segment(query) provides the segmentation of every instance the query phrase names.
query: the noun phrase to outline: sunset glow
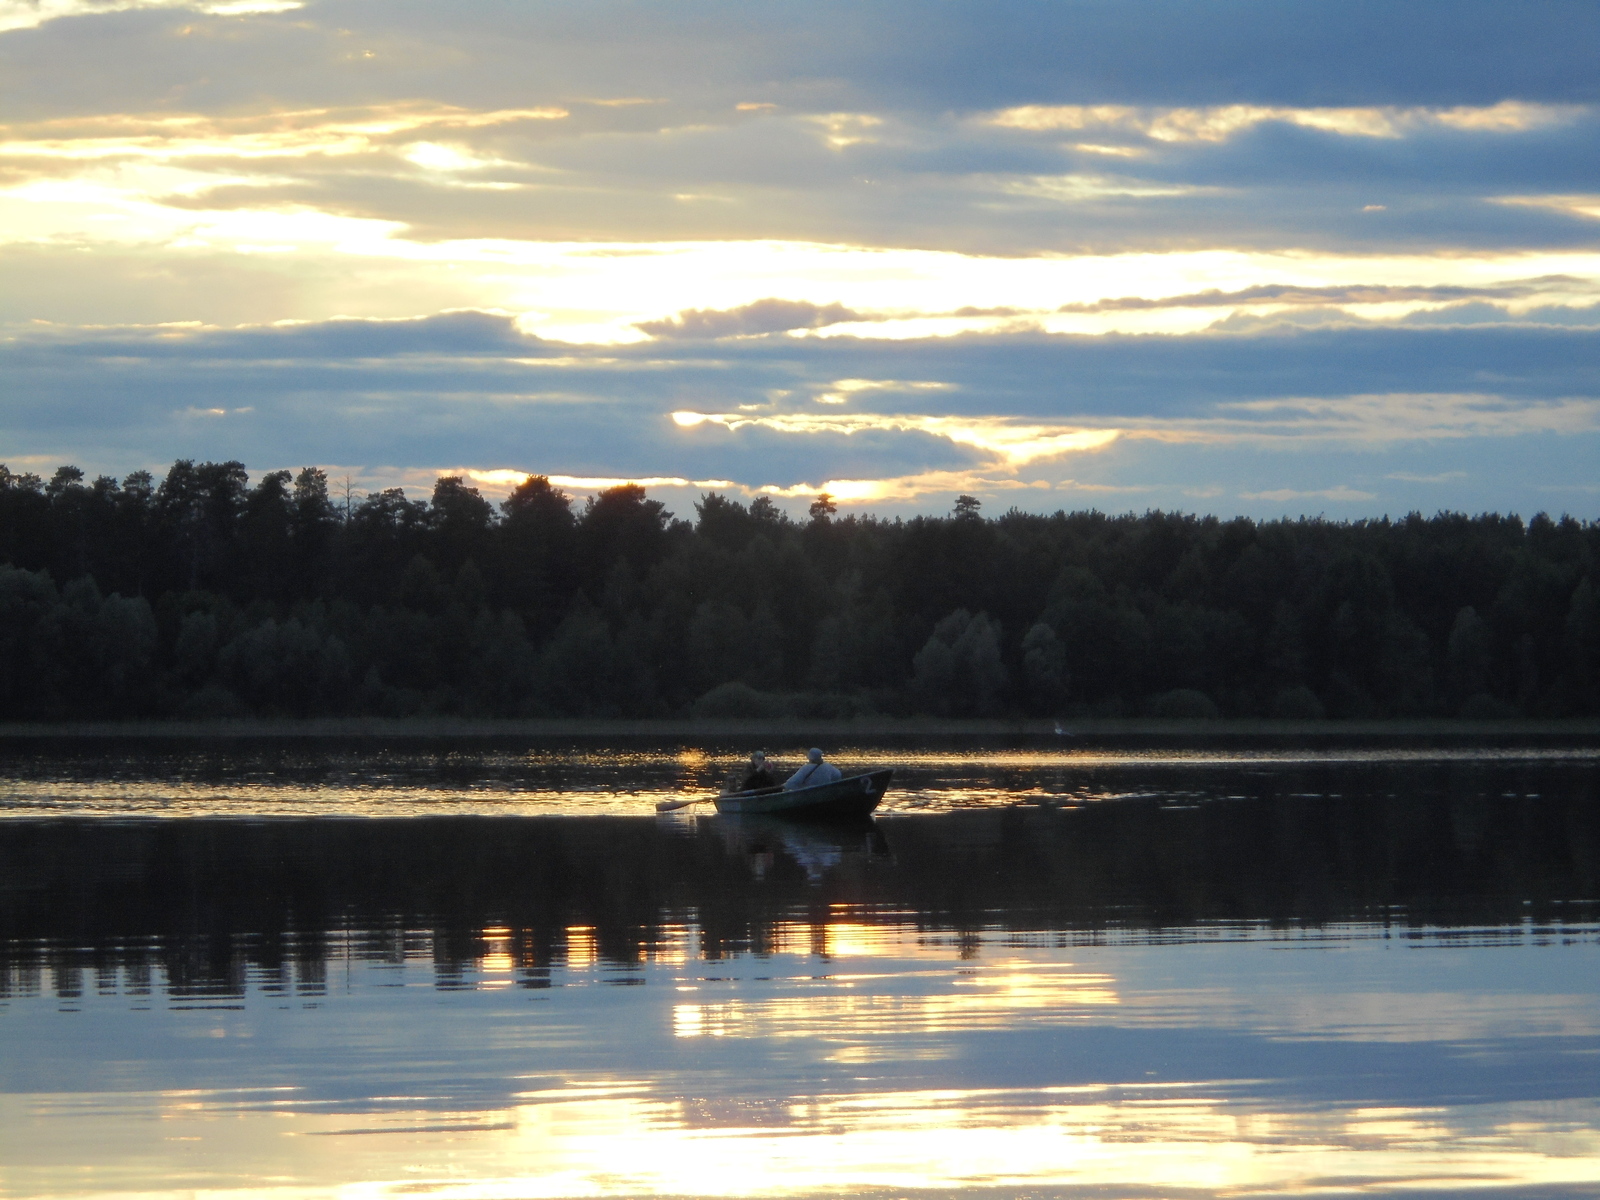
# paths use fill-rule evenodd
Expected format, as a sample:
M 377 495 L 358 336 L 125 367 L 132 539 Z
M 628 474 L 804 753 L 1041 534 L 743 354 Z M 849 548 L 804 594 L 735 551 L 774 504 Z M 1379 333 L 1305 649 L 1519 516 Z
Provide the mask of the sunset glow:
M 798 15 L 766 10 L 698 42 L 656 15 L 623 36 L 601 12 L 553 16 L 547 30 L 470 6 L 448 27 L 422 12 L 346 13 L 338 1 L 56 0 L 0 8 L 16 93 L 0 135 L 0 258 L 12 286 L 0 307 L 10 377 L 39 403 L 11 409 L 9 463 L 81 459 L 89 473 L 163 467 L 173 456 L 244 456 L 255 471 L 306 461 L 418 492 L 439 471 L 465 472 L 499 494 L 514 474 L 652 483 L 680 511 L 707 487 L 795 503 L 825 487 L 844 503 L 936 511 L 959 488 L 1036 509 L 1071 485 L 1160 505 L 1270 514 L 1296 498 L 1336 514 L 1587 505 L 1593 387 L 1581 365 L 1600 321 L 1597 187 L 1582 167 L 1600 120 L 1591 96 L 1552 64 L 1538 78 L 1473 70 L 1379 88 L 1359 80 L 1407 77 L 1379 67 L 1340 72 L 1284 27 L 1285 48 L 1234 64 L 1232 85 L 1173 62 L 1151 71 L 1112 33 L 1061 11 L 1026 31 L 1010 22 L 962 91 L 932 45 L 974 47 L 957 18 L 890 70 L 888 12 L 861 16 L 860 61 L 846 67 Z M 1375 398 L 1363 432 L 1313 452 L 1314 422 L 1286 441 L 1228 427 L 1242 412 L 1347 411 Z M 1505 61 L 1567 62 L 1554 17 L 1485 35 Z M 1415 437 L 1407 396 L 1446 396 L 1505 416 Z M 173 397 L 168 407 L 112 407 L 96 422 L 59 423 L 70 397 L 124 389 Z M 1059 77 L 1007 69 L 1053 39 L 1089 57 Z M 460 313 L 510 326 L 470 347 L 420 335 Z M 1329 15 L 1327 41 L 1379 56 L 1418 33 L 1356 34 Z M 365 328 L 412 321 L 419 337 L 364 350 Z M 1154 22 L 1185 47 L 1222 35 L 1182 18 Z M 130 71 L 107 68 L 95 30 L 115 24 Z M 297 416 L 310 374 L 327 415 L 314 436 Z M 183 414 L 249 408 L 249 432 Z M 808 421 L 810 404 L 843 407 L 864 423 Z M 73 104 L 52 100 L 52 79 L 83 76 Z M 241 358 L 242 338 L 302 331 Z M 237 379 L 250 381 L 251 406 L 220 403 Z M 879 387 L 886 378 L 937 384 L 925 393 Z M 404 433 L 446 421 L 444 440 Z M 1088 470 L 1041 469 L 1092 456 Z M 375 405 L 393 436 L 372 435 Z

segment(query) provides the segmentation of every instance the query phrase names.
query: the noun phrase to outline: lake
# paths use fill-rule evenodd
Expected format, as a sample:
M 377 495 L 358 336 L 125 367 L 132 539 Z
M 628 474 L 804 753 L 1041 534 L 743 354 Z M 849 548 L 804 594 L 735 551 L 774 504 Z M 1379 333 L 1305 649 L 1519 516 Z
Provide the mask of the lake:
M 885 1196 L 1592 1196 L 1600 1193 L 1600 753 L 1590 747 L 1154 749 L 974 740 L 848 746 L 832 756 L 845 771 L 892 765 L 897 781 L 876 820 L 839 828 L 716 816 L 706 804 L 658 817 L 655 802 L 715 791 L 747 746 L 265 741 L 0 743 L 0 1196 L 248 1195 L 252 1197 Z

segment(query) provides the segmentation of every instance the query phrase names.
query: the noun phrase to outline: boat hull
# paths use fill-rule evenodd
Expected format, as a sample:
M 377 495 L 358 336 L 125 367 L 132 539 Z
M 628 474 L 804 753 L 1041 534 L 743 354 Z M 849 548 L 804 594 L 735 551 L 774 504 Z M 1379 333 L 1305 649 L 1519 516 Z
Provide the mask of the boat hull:
M 875 810 L 887 789 L 893 774 L 892 768 L 842 778 L 833 782 L 795 790 L 772 789 L 736 793 L 715 797 L 715 806 L 720 813 L 781 816 L 786 818 L 816 820 L 849 820 L 868 816 Z

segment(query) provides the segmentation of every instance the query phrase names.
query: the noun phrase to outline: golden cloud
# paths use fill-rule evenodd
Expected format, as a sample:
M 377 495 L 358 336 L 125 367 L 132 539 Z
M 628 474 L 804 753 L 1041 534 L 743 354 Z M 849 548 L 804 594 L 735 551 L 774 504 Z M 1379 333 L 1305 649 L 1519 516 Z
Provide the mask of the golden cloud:
M 1247 500 L 1281 502 L 1298 499 L 1323 499 L 1339 502 L 1375 500 L 1375 493 L 1357 490 L 1341 485 L 1333 488 L 1317 490 L 1299 490 L 1286 488 L 1264 491 L 1239 493 L 1240 498 Z
M 1263 122 L 1282 122 L 1353 137 L 1398 138 L 1430 126 L 1489 133 L 1513 133 L 1571 121 L 1587 111 L 1587 106 L 1504 101 L 1491 106 L 1439 108 L 1411 107 L 1300 107 L 1237 105 L 1199 107 L 1067 106 L 1028 105 L 1005 109 L 983 118 L 987 124 L 1036 132 L 1116 130 L 1164 142 L 1219 142 Z M 1105 147 L 1084 147 L 1104 151 Z
M 878 139 L 870 132 L 883 124 L 882 118 L 870 114 L 858 113 L 833 113 L 804 118 L 822 128 L 825 143 L 832 149 L 843 149 L 852 145 L 872 142 Z
M 973 472 L 933 471 L 880 479 L 828 479 L 816 484 L 804 483 L 788 486 L 771 484 L 743 490 L 783 498 L 803 498 L 825 494 L 839 503 L 912 502 L 930 495 L 966 493 L 980 495 L 1006 491 L 1029 490 L 1049 490 L 1053 485 L 1047 481 L 1024 482 L 1013 478 L 996 478 Z
M 1027 423 L 1013 418 L 844 413 L 716 414 L 681 411 L 670 414 L 680 428 L 714 424 L 732 430 L 755 426 L 789 434 L 851 434 L 872 430 L 925 433 L 977 449 L 994 458 L 994 468 L 1013 474 L 1026 465 L 1070 454 L 1099 451 L 1120 440 L 1197 445 L 1283 445 L 1336 442 L 1369 444 L 1532 434 L 1580 434 L 1600 431 L 1600 399 L 1572 398 L 1528 404 L 1489 394 L 1412 394 L 1408 393 L 1319 398 L 1280 398 L 1219 404 L 1216 416 L 1169 418 L 1118 416 L 1114 425 L 1095 426 L 1089 416 L 1071 424 L 1051 425 Z M 792 488 L 796 495 L 840 487 L 842 497 L 882 481 L 832 480 L 830 484 Z M 1053 485 L 1086 489 L 1102 485 L 1077 485 L 1069 481 Z
M 477 111 L 451 106 L 407 102 L 350 109 L 308 109 L 225 118 L 193 114 L 115 114 L 0 127 L 0 157 L 86 160 L 135 158 L 168 162 L 198 158 L 261 158 L 354 155 L 388 149 L 407 142 L 422 132 L 476 129 L 525 121 L 559 120 L 570 116 L 567 109 L 554 107 Z
M 1569 195 L 1504 196 L 1494 198 L 1492 202 L 1509 205 L 1547 208 L 1587 218 L 1600 219 L 1600 195 L 1590 194 Z

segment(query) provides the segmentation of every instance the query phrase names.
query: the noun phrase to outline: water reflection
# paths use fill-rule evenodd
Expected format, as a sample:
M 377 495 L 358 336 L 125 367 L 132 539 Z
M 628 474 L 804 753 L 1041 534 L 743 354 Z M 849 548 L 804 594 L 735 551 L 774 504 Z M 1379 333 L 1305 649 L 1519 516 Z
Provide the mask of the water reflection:
M 1534 761 L 1113 765 L 1095 786 L 1122 799 L 892 814 L 854 828 L 821 829 L 711 816 L 436 816 L 405 819 L 11 819 L 0 826 L 0 1188 L 5 1195 L 240 1193 L 468 1196 L 763 1195 L 998 1189 L 1005 1194 L 1314 1194 L 1351 1190 L 1593 1195 L 1600 1184 L 1600 809 L 1592 759 Z
M 831 823 L 799 822 L 766 816 L 741 814 L 719 816 L 714 825 L 730 853 L 743 856 L 756 879 L 764 880 L 782 854 L 801 867 L 810 883 L 816 884 L 849 860 L 889 856 L 889 845 L 878 823 L 870 819 Z
M 465 751 L 447 739 L 399 740 L 386 744 L 261 739 L 165 745 L 157 740 L 46 740 L 0 744 L 0 818 L 36 819 L 53 816 L 248 817 L 645 814 L 660 801 L 713 794 L 749 750 L 741 744 L 575 746 L 484 743 Z M 829 754 L 846 771 L 893 766 L 897 777 L 881 811 L 938 812 L 1009 804 L 1076 805 L 1154 797 L 1174 812 L 1211 799 L 1260 796 L 1264 789 L 1311 798 L 1425 780 L 1426 789 L 1452 774 L 1456 791 L 1475 793 L 1486 766 L 1518 794 L 1538 794 L 1532 781 L 1594 769 L 1594 749 L 1542 747 L 1494 749 L 1409 748 L 1150 750 L 1117 751 L 1050 742 L 1009 749 L 976 739 L 963 748 L 931 751 L 877 743 L 845 744 Z M 793 746 L 786 752 L 797 766 L 804 751 Z

